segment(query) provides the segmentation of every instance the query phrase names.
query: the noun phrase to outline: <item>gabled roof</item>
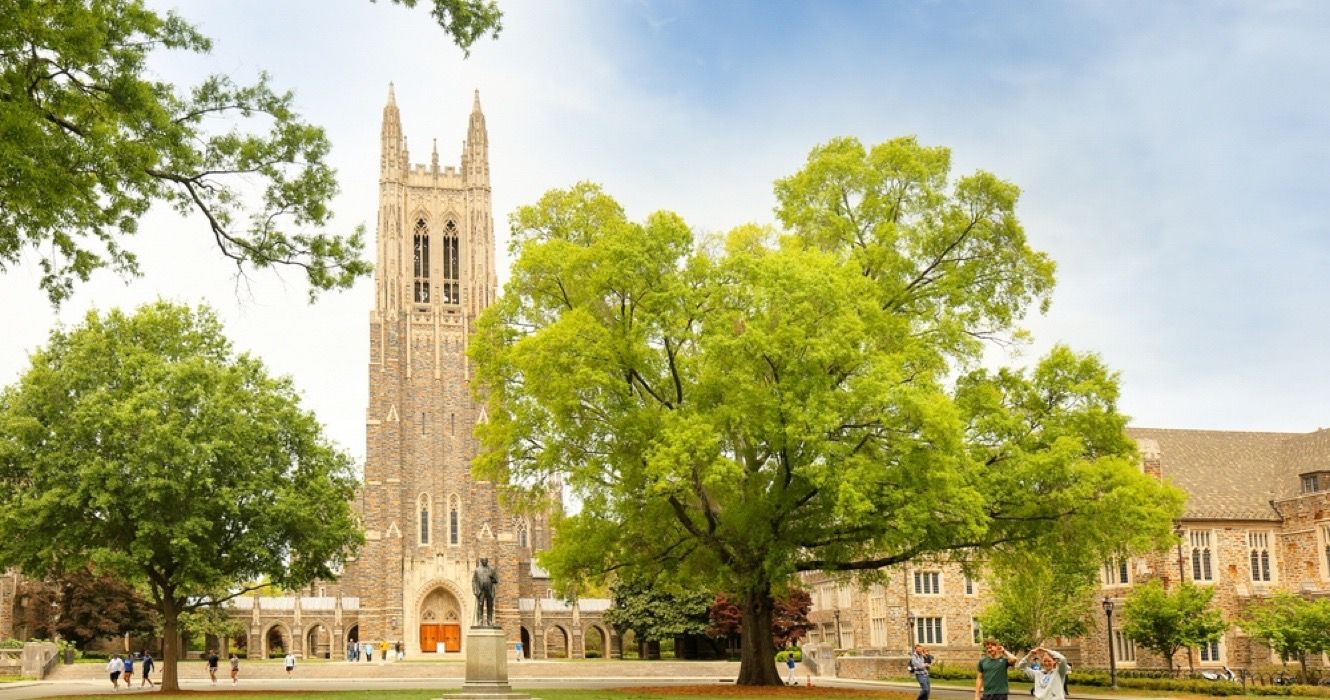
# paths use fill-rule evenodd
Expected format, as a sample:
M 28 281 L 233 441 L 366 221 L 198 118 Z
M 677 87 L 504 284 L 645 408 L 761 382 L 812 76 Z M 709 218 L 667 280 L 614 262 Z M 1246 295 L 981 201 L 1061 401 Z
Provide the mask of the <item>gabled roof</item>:
M 1143 454 L 1157 450 L 1163 477 L 1189 494 L 1183 518 L 1202 520 L 1281 520 L 1269 501 L 1298 495 L 1300 486 L 1297 474 L 1322 468 L 1330 469 L 1330 429 L 1308 434 L 1136 428 L 1126 430 L 1129 436 L 1137 440 Z

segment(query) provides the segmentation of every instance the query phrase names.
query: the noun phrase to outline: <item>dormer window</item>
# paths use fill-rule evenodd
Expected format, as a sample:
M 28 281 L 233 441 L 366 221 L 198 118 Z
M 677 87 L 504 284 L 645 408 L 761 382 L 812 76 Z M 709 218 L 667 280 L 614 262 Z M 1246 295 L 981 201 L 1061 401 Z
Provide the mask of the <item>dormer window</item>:
M 1317 471 L 1305 473 L 1300 475 L 1301 483 L 1301 492 L 1305 494 L 1320 492 L 1330 487 L 1330 472 L 1324 471 Z

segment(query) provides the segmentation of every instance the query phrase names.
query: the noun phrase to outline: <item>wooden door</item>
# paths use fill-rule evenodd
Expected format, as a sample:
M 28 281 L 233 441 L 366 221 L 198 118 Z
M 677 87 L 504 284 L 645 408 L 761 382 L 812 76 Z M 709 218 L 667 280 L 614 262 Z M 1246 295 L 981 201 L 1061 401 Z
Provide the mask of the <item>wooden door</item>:
M 443 625 L 433 624 L 420 624 L 420 635 L 421 651 L 424 653 L 435 653 L 437 643 L 440 639 L 440 629 Z
M 440 640 L 444 642 L 447 651 L 452 652 L 457 652 L 461 651 L 461 629 L 459 624 L 445 624 L 440 626 L 441 630 Z

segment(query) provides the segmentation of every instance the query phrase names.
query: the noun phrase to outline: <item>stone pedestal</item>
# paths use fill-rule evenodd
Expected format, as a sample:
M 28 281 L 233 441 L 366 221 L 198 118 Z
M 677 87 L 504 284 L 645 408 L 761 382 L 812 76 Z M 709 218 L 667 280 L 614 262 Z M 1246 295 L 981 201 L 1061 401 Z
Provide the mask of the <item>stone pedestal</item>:
M 513 691 L 508 683 L 506 636 L 503 630 L 498 628 L 473 628 L 467 631 L 464 648 L 466 659 L 465 681 L 459 694 L 449 695 L 447 699 L 522 700 L 530 700 L 531 696 Z

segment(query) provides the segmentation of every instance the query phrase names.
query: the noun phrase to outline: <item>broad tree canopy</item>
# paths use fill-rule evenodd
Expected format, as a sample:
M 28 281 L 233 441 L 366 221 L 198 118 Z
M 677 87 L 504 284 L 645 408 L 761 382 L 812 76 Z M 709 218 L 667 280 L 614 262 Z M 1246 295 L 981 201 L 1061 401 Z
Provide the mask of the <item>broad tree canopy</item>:
M 159 302 L 131 314 L 91 312 L 75 330 L 53 332 L 49 344 L 32 355 L 32 365 L 17 384 L 0 393 L 0 528 L 0 567 L 17 566 L 30 575 L 77 568 L 89 562 L 98 570 L 144 587 L 161 616 L 166 646 L 163 686 L 175 686 L 174 645 L 179 614 L 244 592 L 247 582 L 264 579 L 292 588 L 332 575 L 361 540 L 349 503 L 356 486 L 350 457 L 329 442 L 315 416 L 300 407 L 299 396 L 288 378 L 272 378 L 256 358 L 234 352 L 212 312 Z
M 371 267 L 363 258 L 363 228 L 339 232 L 327 230 L 333 216 L 329 205 L 339 188 L 327 159 L 331 145 L 322 129 L 307 122 L 295 111 L 293 93 L 274 90 L 266 75 L 247 85 L 217 74 L 188 89 L 154 79 L 146 64 L 155 50 L 207 53 L 212 42 L 177 14 L 153 11 L 140 0 L 0 0 L 0 191 L 0 273 L 19 263 L 26 250 L 39 255 L 43 272 L 39 286 L 58 304 L 100 267 L 128 276 L 139 271 L 129 238 L 150 206 L 164 203 L 199 215 L 222 255 L 236 263 L 238 272 L 275 266 L 295 267 L 305 273 L 311 293 L 350 286 Z M 484 34 L 498 35 L 501 14 L 494 0 L 431 0 L 433 18 L 464 52 Z M 414 7 L 418 0 L 393 0 Z
M 661 211 L 636 224 L 611 197 L 590 183 L 551 193 L 512 215 L 514 267 L 504 295 L 483 317 L 472 350 L 490 421 L 479 430 L 485 448 L 477 467 L 489 477 L 539 489 L 555 476 L 573 488 L 584 508 L 560 523 L 554 547 L 541 561 L 557 576 L 578 577 L 628 566 L 668 570 L 742 599 L 745 629 L 768 629 L 773 597 L 802 570 L 864 571 L 927 556 L 975 558 L 1017 547 L 1105 554 L 1171 542 L 1170 521 L 1180 510 L 1181 494 L 1143 474 L 1117 408 L 1117 378 L 1098 357 L 1057 347 L 1028 371 L 978 367 L 987 340 L 1007 343 L 1022 336 L 1018 323 L 1030 307 L 1045 307 L 1053 285 L 1053 262 L 1030 248 L 1015 212 L 1018 188 L 984 171 L 952 180 L 949 150 L 901 138 L 870 147 L 844 137 L 813 149 L 803 170 L 776 183 L 777 213 L 784 230 L 744 225 L 717 239 L 699 239 L 678 215 Z M 745 635 L 740 683 L 777 683 L 769 635 Z

